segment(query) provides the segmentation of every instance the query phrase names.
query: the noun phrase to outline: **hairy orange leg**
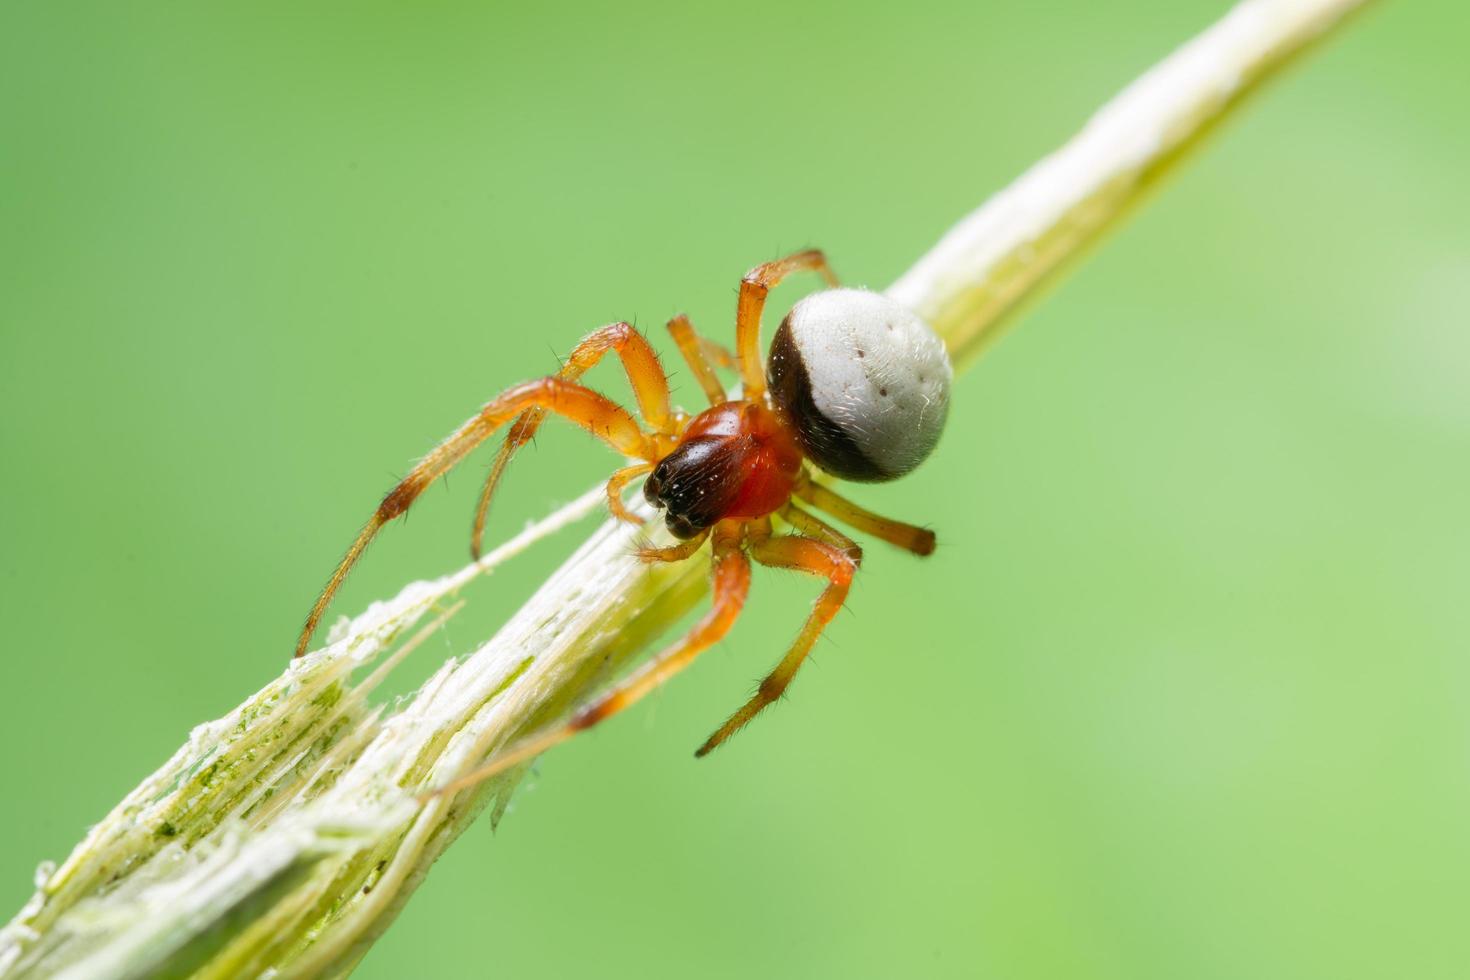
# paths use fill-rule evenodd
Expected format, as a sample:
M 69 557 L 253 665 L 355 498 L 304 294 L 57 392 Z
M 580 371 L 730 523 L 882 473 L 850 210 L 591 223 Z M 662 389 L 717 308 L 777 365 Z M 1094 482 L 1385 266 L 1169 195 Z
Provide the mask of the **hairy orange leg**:
M 862 557 L 862 549 L 853 539 L 819 518 L 788 501 L 779 513 L 799 534 L 825 542 L 848 554 L 856 561 L 860 562 Z
M 827 578 L 828 583 L 792 647 L 778 665 L 760 684 L 755 695 L 720 727 L 695 753 L 698 758 L 706 755 L 736 733 L 769 705 L 780 698 L 804 662 L 818 637 L 842 607 L 859 561 L 840 549 L 823 541 L 789 534 L 753 543 L 749 552 L 755 561 L 768 566 L 792 569 Z
M 654 351 L 646 339 L 629 323 L 617 322 L 599 328 L 585 338 L 574 348 L 556 377 L 576 382 L 611 350 L 621 359 L 642 416 L 651 429 L 659 433 L 670 433 L 674 426 L 667 379 Z M 534 410 L 524 413 L 510 430 L 493 463 L 477 503 L 472 530 L 471 555 L 480 558 L 488 507 L 505 469 L 514 453 L 534 436 L 544 418 L 544 411 Z
M 639 476 L 652 471 L 655 464 L 651 462 L 630 465 L 618 470 L 609 479 L 606 486 L 606 492 L 609 509 L 614 517 L 625 522 L 642 526 L 644 519 L 628 510 L 623 501 L 622 494 L 627 485 Z
M 786 277 L 798 271 L 817 271 L 831 288 L 838 285 L 837 279 L 820 250 L 807 250 L 753 268 L 742 280 L 737 305 L 736 350 L 743 386 L 743 396 L 749 399 L 760 399 L 765 390 L 763 355 L 760 342 L 761 318 L 768 292 Z
M 489 763 L 424 795 L 431 798 L 461 791 L 527 761 L 634 704 L 688 666 L 699 654 L 724 636 L 740 613 L 749 590 L 750 565 L 741 547 L 739 522 L 726 522 L 716 528 L 712 574 L 713 606 L 685 637 L 652 658 L 611 689 L 574 713 L 569 721 L 544 733 L 525 738 L 495 756 Z
M 729 398 L 716 374 L 705 341 L 696 332 L 687 315 L 679 314 L 667 323 L 667 327 L 684 359 L 688 364 L 711 406 L 722 404 Z
M 928 556 L 935 550 L 936 538 L 931 530 L 879 516 L 816 482 L 805 480 L 794 490 L 796 496 L 855 528 L 919 556 Z
M 307 617 L 294 655 L 301 656 L 336 591 L 374 536 L 389 521 L 404 513 L 426 487 L 442 476 L 504 424 L 529 410 L 544 410 L 564 417 L 601 439 L 623 455 L 656 462 L 659 452 L 656 440 L 644 434 L 630 413 L 604 396 L 578 384 L 554 377 L 521 383 L 491 401 L 426 456 L 385 497 L 340 562 Z

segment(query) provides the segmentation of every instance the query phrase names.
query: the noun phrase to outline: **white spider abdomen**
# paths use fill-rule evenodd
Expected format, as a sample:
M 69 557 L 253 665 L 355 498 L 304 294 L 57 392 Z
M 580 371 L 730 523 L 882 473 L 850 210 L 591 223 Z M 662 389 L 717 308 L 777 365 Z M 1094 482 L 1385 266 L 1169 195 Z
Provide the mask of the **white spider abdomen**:
M 772 345 L 767 367 L 771 396 L 797 427 L 806 453 L 822 469 L 845 480 L 888 481 L 910 472 L 929 455 L 937 442 L 946 420 L 952 368 L 943 344 L 920 317 L 883 294 L 857 289 L 833 289 L 810 295 L 796 304 L 783 322 Z

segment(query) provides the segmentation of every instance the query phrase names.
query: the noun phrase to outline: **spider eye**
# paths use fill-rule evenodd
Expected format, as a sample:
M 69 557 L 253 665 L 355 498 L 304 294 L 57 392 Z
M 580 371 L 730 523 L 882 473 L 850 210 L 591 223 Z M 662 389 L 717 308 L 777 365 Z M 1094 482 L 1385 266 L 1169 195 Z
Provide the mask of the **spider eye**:
M 952 368 L 942 342 L 918 316 L 882 294 L 856 289 L 833 289 L 808 296 L 793 307 L 775 336 L 768 360 L 768 383 L 772 398 L 795 425 L 804 451 L 820 469 L 844 479 L 869 482 L 892 480 L 915 469 L 935 447 L 946 420 Z

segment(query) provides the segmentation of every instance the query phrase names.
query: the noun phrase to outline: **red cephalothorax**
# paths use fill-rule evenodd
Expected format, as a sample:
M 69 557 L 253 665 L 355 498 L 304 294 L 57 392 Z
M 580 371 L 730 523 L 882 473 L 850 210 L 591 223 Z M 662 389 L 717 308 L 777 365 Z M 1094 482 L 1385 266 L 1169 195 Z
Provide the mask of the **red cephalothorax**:
M 744 603 L 750 582 L 750 561 L 814 574 L 828 583 L 794 645 L 750 700 L 708 739 L 695 754 L 705 755 L 780 697 L 843 602 L 862 555 L 855 542 L 797 501 L 920 556 L 934 549 L 933 532 L 873 514 L 811 478 L 808 463 L 839 477 L 867 481 L 895 479 L 913 469 L 932 449 L 945 422 L 951 370 L 944 347 L 919 317 L 881 294 L 839 287 L 821 252 L 811 250 L 758 266 L 743 279 L 738 297 L 735 354 L 697 335 L 682 314 L 667 326 L 711 407 L 692 418 L 672 407 L 668 381 L 648 340 L 626 323 L 609 324 L 582 340 L 556 375 L 513 386 L 491 401 L 419 462 L 386 496 L 343 558 L 308 615 L 295 652 L 300 656 L 349 570 L 384 524 L 405 512 L 419 495 L 501 427 L 511 425 L 479 499 L 471 540 L 471 552 L 478 557 L 488 504 L 511 456 L 532 438 L 548 412 L 580 426 L 632 461 L 607 481 L 608 508 L 621 520 L 643 523 L 623 502 L 623 490 L 645 475 L 644 496 L 657 508 L 679 544 L 638 551 L 645 561 L 683 561 L 711 542 L 713 607 L 687 635 L 573 714 L 567 721 L 512 745 L 475 770 L 434 792 L 456 792 L 514 766 L 630 705 L 682 669 L 729 630 Z M 759 340 L 761 316 L 768 291 L 793 271 L 818 271 L 832 288 L 805 298 L 786 317 L 772 347 L 769 386 Z M 630 412 L 579 382 L 582 375 L 610 352 L 619 356 L 647 431 Z M 741 396 L 731 400 L 715 368 L 738 368 Z M 790 533 L 777 533 L 776 518 Z
M 675 449 L 660 461 L 646 480 L 643 493 L 652 504 L 665 510 L 667 527 L 679 539 L 690 539 L 722 519 L 766 517 L 789 502 L 804 460 L 795 434 L 774 411 L 759 403 L 736 401 L 714 406 L 692 420 Z

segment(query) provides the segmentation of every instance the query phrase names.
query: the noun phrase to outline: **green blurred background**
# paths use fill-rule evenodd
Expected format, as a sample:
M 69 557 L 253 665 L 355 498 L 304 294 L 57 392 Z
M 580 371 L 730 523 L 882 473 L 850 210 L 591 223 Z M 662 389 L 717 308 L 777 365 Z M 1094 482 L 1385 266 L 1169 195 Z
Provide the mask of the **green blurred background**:
M 926 563 L 874 547 L 848 607 L 786 703 L 708 762 L 690 752 L 784 649 L 816 587 L 809 579 L 759 571 L 751 610 L 727 641 L 652 703 L 547 757 L 497 833 L 478 825 L 438 868 L 359 974 L 656 977 L 1463 977 L 1470 952 L 1464 921 L 1470 841 L 1470 234 L 1463 3 L 1385 3 L 1276 85 L 957 384 L 950 428 L 935 458 L 908 481 L 853 496 L 939 529 L 943 548 Z M 506 383 L 545 372 L 591 326 L 626 317 L 655 332 L 677 310 L 728 336 L 737 277 L 754 262 L 820 244 L 849 281 L 884 286 L 967 211 L 1073 132 L 1098 103 L 1226 8 L 1216 0 L 933 3 L 896 4 L 312 5 L 5 4 L 0 16 L 0 448 L 7 479 L 0 519 L 5 707 L 0 716 L 0 907 L 18 908 L 39 860 L 59 857 L 198 723 L 223 713 L 281 669 L 306 606 L 361 519 L 410 460 Z M 463 562 L 478 465 L 435 493 L 374 549 L 337 607 L 340 613 Z M 496 538 L 608 473 L 611 455 L 561 428 L 518 462 L 495 515 Z M 586 532 L 579 528 L 470 590 L 471 609 L 417 657 L 416 670 L 474 646 Z

